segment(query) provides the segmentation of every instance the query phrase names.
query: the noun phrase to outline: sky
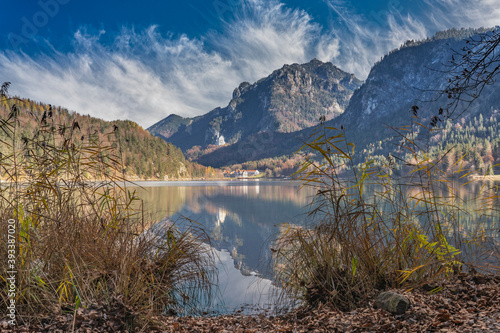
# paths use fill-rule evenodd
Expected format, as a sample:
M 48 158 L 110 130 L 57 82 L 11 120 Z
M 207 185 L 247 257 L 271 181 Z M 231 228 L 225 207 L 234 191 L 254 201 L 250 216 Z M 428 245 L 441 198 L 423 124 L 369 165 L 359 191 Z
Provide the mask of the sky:
M 254 82 L 287 64 L 308 62 L 314 58 L 328 62 L 365 80 L 373 64 L 384 55 L 410 39 L 421 39 L 432 36 L 435 32 L 455 27 L 492 27 L 500 24 L 500 0 L 296 0 L 156 0 L 0 0 L 0 82 L 11 81 L 11 94 L 65 107 L 71 110 L 107 120 L 130 119 L 146 128 L 171 114 L 190 117 L 206 113 L 218 106 L 227 106 L 233 91 L 242 81 Z

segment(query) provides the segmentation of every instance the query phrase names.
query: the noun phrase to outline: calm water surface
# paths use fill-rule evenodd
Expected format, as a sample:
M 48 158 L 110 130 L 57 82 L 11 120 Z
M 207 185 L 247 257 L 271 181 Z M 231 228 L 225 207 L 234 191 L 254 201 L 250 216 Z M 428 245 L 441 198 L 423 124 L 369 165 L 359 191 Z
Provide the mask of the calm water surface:
M 309 204 L 316 191 L 312 188 L 304 188 L 299 191 L 300 184 L 296 182 L 280 181 L 220 181 L 216 182 L 204 181 L 202 182 L 141 182 L 142 189 L 138 189 L 138 194 L 144 201 L 146 211 L 153 212 L 155 220 L 163 220 L 169 218 L 182 226 L 185 222 L 184 217 L 199 223 L 212 239 L 212 245 L 220 259 L 219 267 L 219 294 L 212 310 L 219 312 L 231 312 L 245 307 L 246 312 L 270 308 L 276 289 L 266 277 L 271 276 L 267 269 L 271 255 L 270 243 L 280 231 L 280 224 L 289 223 L 301 225 L 305 223 Z
M 315 188 L 307 187 L 300 189 L 299 182 L 277 181 L 201 181 L 199 182 L 142 182 L 138 184 L 144 187 L 138 189 L 138 194 L 144 201 L 146 211 L 153 212 L 153 219 L 159 221 L 171 219 L 181 226 L 186 223 L 183 217 L 190 219 L 201 225 L 212 239 L 212 245 L 220 259 L 219 267 L 219 297 L 210 310 L 220 313 L 231 312 L 245 307 L 247 313 L 253 311 L 257 312 L 271 307 L 276 290 L 269 279 L 272 274 L 267 270 L 271 256 L 270 243 L 279 233 L 283 224 L 289 223 L 297 225 L 303 225 L 310 222 L 307 217 L 309 206 L 316 192 Z M 498 183 L 485 183 L 478 182 L 459 187 L 458 196 L 461 202 L 471 202 L 470 211 L 478 210 L 482 203 L 471 199 L 486 186 L 492 189 L 487 196 L 498 195 Z M 478 222 L 477 216 L 462 215 L 461 219 L 466 229 L 473 229 Z M 491 233 L 497 233 L 498 220 L 489 218 L 483 222 Z M 489 204 L 495 210 L 498 199 Z

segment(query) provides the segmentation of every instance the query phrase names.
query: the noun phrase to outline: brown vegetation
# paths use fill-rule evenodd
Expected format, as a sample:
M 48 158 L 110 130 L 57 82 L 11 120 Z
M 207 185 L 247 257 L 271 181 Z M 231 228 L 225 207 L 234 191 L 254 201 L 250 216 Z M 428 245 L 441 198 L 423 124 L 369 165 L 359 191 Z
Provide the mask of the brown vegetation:
M 275 268 L 278 280 L 284 291 L 301 300 L 307 306 L 312 308 L 328 303 L 343 311 L 350 311 L 365 303 L 373 290 L 400 287 L 414 287 L 440 279 L 452 277 L 462 271 L 466 272 L 479 267 L 489 272 L 500 273 L 500 262 L 497 219 L 499 215 L 500 197 L 497 189 L 484 186 L 475 197 L 460 197 L 460 184 L 449 180 L 454 176 L 458 179 L 469 172 L 461 167 L 452 175 L 447 173 L 440 160 L 433 160 L 428 153 L 426 143 L 414 139 L 414 129 L 422 127 L 415 116 L 415 124 L 398 131 L 402 135 L 401 151 L 405 159 L 387 158 L 384 168 L 375 167 L 370 159 L 359 166 L 352 163 L 355 152 L 354 145 L 346 141 L 344 130 L 320 127 L 305 146 L 322 159 L 318 162 L 310 158 L 299 172 L 304 186 L 310 185 L 319 186 L 311 217 L 311 223 L 305 227 L 288 226 L 277 241 L 275 253 Z M 404 176 L 394 171 L 398 162 L 409 170 Z M 479 203 L 473 210 L 470 202 Z M 339 176 L 339 170 L 345 171 Z
M 126 306 L 133 305 L 137 311 L 134 322 L 126 322 L 124 326 L 131 328 L 168 309 L 179 311 L 195 306 L 196 295 L 209 290 L 213 264 L 211 253 L 203 242 L 209 242 L 206 233 L 194 227 L 182 233 L 173 225 L 166 223 L 153 229 L 144 216 L 141 203 L 125 185 L 119 146 L 114 129 L 103 134 L 83 133 L 78 122 L 64 123 L 56 122 L 50 109 L 39 118 L 35 112 L 27 117 L 37 124 L 36 131 L 17 135 L 27 126 L 21 109 L 14 103 L 6 118 L 1 119 L 2 143 L 3 153 L 0 157 L 0 169 L 7 182 L 0 187 L 0 230 L 6 236 L 8 221 L 15 221 L 14 238 L 0 237 L 0 268 L 13 264 L 15 271 L 15 296 L 9 295 L 8 279 L 11 275 L 5 271 L 0 272 L 0 317 L 7 315 L 7 305 L 15 301 L 18 325 L 34 325 L 47 316 L 58 313 L 71 316 L 73 328 L 82 309 L 90 309 L 93 304 L 112 307 L 116 299 Z M 15 244 L 14 262 L 8 262 L 7 244 Z M 0 98 L 8 99 L 3 89 Z

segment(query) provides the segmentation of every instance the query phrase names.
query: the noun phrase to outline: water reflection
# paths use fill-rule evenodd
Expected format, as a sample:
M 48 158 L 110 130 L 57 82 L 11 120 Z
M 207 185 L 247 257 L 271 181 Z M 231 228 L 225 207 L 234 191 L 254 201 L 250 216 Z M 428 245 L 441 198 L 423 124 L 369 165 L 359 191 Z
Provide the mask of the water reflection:
M 293 222 L 300 224 L 303 220 L 309 203 L 315 191 L 309 187 L 298 191 L 300 185 L 296 183 L 271 181 L 233 181 L 231 182 L 162 182 L 142 184 L 148 186 L 138 190 L 139 196 L 145 201 L 145 210 L 154 212 L 157 219 L 169 218 L 182 224 L 182 216 L 201 224 L 211 237 L 215 248 L 228 251 L 234 260 L 234 266 L 241 270 L 243 274 L 248 275 L 252 272 L 263 273 L 263 262 L 270 257 L 269 248 L 265 246 L 278 231 L 277 224 Z
M 154 212 L 155 220 L 162 220 L 166 218 L 176 221 L 182 226 L 185 217 L 199 224 L 208 232 L 221 259 L 220 274 L 221 297 L 225 302 L 216 305 L 230 310 L 249 303 L 264 307 L 264 303 L 269 300 L 268 291 L 272 287 L 269 280 L 258 279 L 255 275 L 269 278 L 271 273 L 265 271 L 271 257 L 270 242 L 280 231 L 280 223 L 291 223 L 303 226 L 307 221 L 308 206 L 316 193 L 316 189 L 308 187 L 299 190 L 300 184 L 288 182 L 258 181 L 222 181 L 220 182 L 165 182 L 143 183 L 144 189 L 138 189 L 139 196 L 144 200 L 144 210 Z M 486 183 L 476 182 L 465 185 L 450 183 L 440 189 L 435 189 L 435 197 L 444 200 L 454 197 L 464 212 L 499 210 L 498 183 Z M 464 232 L 472 230 L 478 225 L 480 217 L 465 214 L 459 216 Z M 488 233 L 495 232 L 499 222 L 491 218 L 481 221 Z M 413 194 L 417 201 L 419 196 L 414 188 L 405 186 L 403 192 L 407 195 Z M 381 187 L 368 187 L 365 196 L 372 197 L 376 191 L 382 191 Z M 482 193 L 482 200 L 475 200 L 477 193 Z
M 201 225 L 209 234 L 212 240 L 212 246 L 217 249 L 221 260 L 219 279 L 224 306 L 228 309 L 238 308 L 246 304 L 252 304 L 259 308 L 265 308 L 265 303 L 269 301 L 269 295 L 273 289 L 270 281 L 258 278 L 256 276 L 270 277 L 266 270 L 271 254 L 269 243 L 279 232 L 279 224 L 292 222 L 302 224 L 308 210 L 307 206 L 316 192 L 311 188 L 306 188 L 299 191 L 300 184 L 281 181 L 224 181 L 222 182 L 167 182 L 141 183 L 144 189 L 137 189 L 139 195 L 144 201 L 144 210 L 153 212 L 156 220 L 169 218 L 182 226 L 186 221 L 184 217 Z M 222 303 L 216 305 L 222 308 Z
M 273 311 L 275 305 L 273 301 L 277 294 L 278 289 L 274 286 L 270 280 L 257 277 L 256 275 L 252 274 L 245 276 L 233 265 L 232 255 L 227 250 L 215 251 L 220 261 L 218 265 L 218 282 L 220 287 L 214 300 L 206 310 L 209 313 L 218 313 L 231 312 L 235 310 L 242 310 L 247 314 L 256 314 Z

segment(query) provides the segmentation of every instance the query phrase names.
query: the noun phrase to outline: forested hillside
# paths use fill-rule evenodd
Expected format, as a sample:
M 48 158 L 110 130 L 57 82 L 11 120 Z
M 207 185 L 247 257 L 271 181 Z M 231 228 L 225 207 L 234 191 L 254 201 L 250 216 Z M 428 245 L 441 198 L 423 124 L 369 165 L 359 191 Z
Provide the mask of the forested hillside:
M 186 160 L 181 150 L 173 145 L 153 136 L 137 124 L 131 121 L 116 121 L 110 122 L 69 111 L 61 107 L 53 107 L 49 105 L 20 98 L 4 99 L 0 100 L 0 118 L 5 121 L 15 104 L 19 112 L 18 118 L 19 130 L 16 136 L 21 143 L 24 137 L 33 137 L 39 128 L 40 123 L 51 124 L 56 128 L 60 125 L 72 126 L 82 142 L 91 137 L 98 136 L 103 145 L 108 145 L 114 147 L 124 166 L 124 175 L 130 179 L 171 179 L 201 177 L 212 177 L 216 174 L 213 168 L 203 166 Z M 3 154 L 7 154 L 9 148 L 5 145 L 1 145 L 0 149 Z M 0 133 L 0 139 L 4 139 L 4 133 Z
M 461 168 L 477 174 L 485 175 L 500 174 L 500 125 L 500 113 L 499 109 L 493 109 L 489 115 L 470 117 L 462 117 L 456 122 L 446 121 L 443 125 L 429 132 L 424 128 L 418 125 L 413 126 L 414 131 L 410 138 L 418 138 L 418 144 L 437 160 L 441 160 L 444 171 L 453 172 Z M 394 136 L 370 144 L 360 152 L 360 158 L 370 157 L 375 160 L 375 165 L 382 165 L 388 163 L 389 154 L 397 154 L 404 160 L 411 160 L 410 152 L 399 149 L 394 149 L 395 145 L 401 144 L 401 138 L 395 132 Z M 402 169 L 400 165 L 397 169 Z

